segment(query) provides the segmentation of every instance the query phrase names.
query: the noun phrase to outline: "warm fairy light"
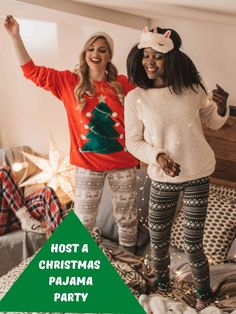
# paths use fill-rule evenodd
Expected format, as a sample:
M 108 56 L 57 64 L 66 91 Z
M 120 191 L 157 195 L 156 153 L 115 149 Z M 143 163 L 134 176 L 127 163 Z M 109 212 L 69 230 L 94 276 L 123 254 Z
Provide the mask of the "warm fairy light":
M 210 256 L 208 259 L 209 264 L 213 264 L 213 260 Z
M 139 189 L 140 191 L 141 192 L 136 194 L 141 194 L 141 202 L 142 200 L 141 207 L 137 210 L 141 213 L 140 214 L 142 213 L 142 204 L 145 200 L 144 194 L 145 190 L 146 182 L 147 184 L 148 175 L 146 175 L 142 186 Z M 141 215 L 140 216 L 139 220 L 146 229 L 150 229 L 148 227 L 148 221 L 147 223 L 148 218 L 144 219 L 145 218 Z M 139 180 L 143 181 L 143 179 L 138 176 L 137 175 L 137 180 Z
M 208 107 L 210 106 L 215 107 L 216 105 L 212 100 L 212 92 L 209 92 L 208 90 L 208 97 L 206 103 L 199 108 L 197 110 L 193 115 L 189 122 L 185 124 L 186 125 L 182 127 L 188 128 L 192 128 L 194 122 L 198 116 L 199 115 L 199 111 L 201 108 L 202 107 Z M 144 195 L 145 189 L 145 185 L 147 181 L 148 176 L 146 176 L 146 177 L 143 184 L 139 189 L 141 196 L 142 194 L 141 201 L 144 202 L 145 200 Z M 146 218 L 146 221 L 142 215 L 140 215 L 140 221 L 145 228 L 149 229 L 148 226 L 148 218 Z M 177 146 L 181 145 L 181 141 L 179 140 L 178 139 L 175 143 L 176 147 Z M 141 207 L 138 209 L 141 214 L 142 211 L 142 204 Z M 141 103 L 141 99 L 140 98 L 135 102 L 140 103 Z M 137 176 L 137 180 L 142 180 L 141 178 Z M 145 124 L 146 119 L 144 117 L 143 122 Z M 150 139 L 155 140 L 155 136 Z M 181 259 L 181 256 L 178 256 L 178 259 Z M 138 195 L 138 193 L 135 194 Z M 234 256 L 235 258 L 236 256 L 236 255 Z
M 23 169 L 28 167 L 28 163 L 26 162 L 15 162 L 12 166 L 12 168 L 14 172 L 18 172 L 22 170 Z

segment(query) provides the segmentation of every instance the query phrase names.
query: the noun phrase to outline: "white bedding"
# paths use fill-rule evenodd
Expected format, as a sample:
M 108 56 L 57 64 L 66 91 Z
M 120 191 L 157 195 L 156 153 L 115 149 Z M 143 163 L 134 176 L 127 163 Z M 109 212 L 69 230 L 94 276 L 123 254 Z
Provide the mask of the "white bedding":
M 142 295 L 139 297 L 139 301 L 145 310 L 147 314 L 197 314 L 197 312 L 192 308 L 181 302 L 177 302 L 168 298 L 165 298 L 156 294 L 153 294 L 149 295 Z M 216 306 L 210 306 L 200 312 L 202 314 L 225 314 L 229 312 L 225 312 L 220 309 L 215 307 Z M 236 310 L 230 313 L 232 314 L 236 314 Z

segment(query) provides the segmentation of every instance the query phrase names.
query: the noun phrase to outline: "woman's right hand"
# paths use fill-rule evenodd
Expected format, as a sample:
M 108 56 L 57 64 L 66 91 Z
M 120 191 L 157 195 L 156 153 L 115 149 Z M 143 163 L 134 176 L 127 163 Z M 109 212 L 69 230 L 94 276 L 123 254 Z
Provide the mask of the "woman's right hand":
M 14 16 L 8 15 L 7 16 L 5 20 L 5 24 L 4 24 L 7 31 L 12 38 L 16 37 L 18 36 L 20 32 L 20 28 L 18 22 L 12 17 Z
M 170 157 L 170 156 L 164 153 L 159 153 L 157 157 L 157 161 L 159 164 L 161 168 L 162 168 L 166 175 L 173 177 L 178 176 L 181 170 L 180 171 L 180 166 L 179 164 L 174 162 Z
M 31 60 L 31 58 L 28 53 L 25 47 L 22 39 L 20 35 L 20 27 L 17 21 L 10 15 L 8 15 L 5 20 L 5 27 L 11 38 L 19 61 L 20 65 L 24 65 L 25 64 L 29 61 Z

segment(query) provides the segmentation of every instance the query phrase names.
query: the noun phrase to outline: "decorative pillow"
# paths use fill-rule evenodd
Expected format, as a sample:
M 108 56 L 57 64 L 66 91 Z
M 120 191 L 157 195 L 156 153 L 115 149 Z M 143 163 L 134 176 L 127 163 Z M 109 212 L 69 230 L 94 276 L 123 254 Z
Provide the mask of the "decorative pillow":
M 206 221 L 204 235 L 204 250 L 208 258 L 210 264 L 218 264 L 224 262 L 228 251 L 236 235 L 236 189 L 210 184 L 210 191 L 207 217 Z M 171 244 L 179 249 L 184 250 L 183 231 L 184 214 L 182 208 L 173 224 Z
M 0 147 L 0 164 L 11 166 L 16 162 L 22 163 L 22 162 L 26 161 L 24 156 L 21 152 L 25 152 L 39 156 L 39 154 L 35 153 L 31 147 L 25 146 L 22 146 L 18 147 Z M 28 166 L 28 167 L 23 169 L 18 172 L 15 172 L 16 183 L 17 182 L 18 183 L 24 181 L 21 179 L 25 180 L 41 171 L 36 165 L 29 160 L 27 160 Z
M 236 236 L 233 241 L 227 254 L 226 260 L 227 259 L 228 260 L 232 260 L 231 261 L 233 260 L 236 261 Z
M 222 196 L 226 197 L 235 203 L 236 197 L 236 189 L 234 188 L 224 186 L 220 185 L 211 184 L 210 187 L 210 191 L 213 193 L 220 194 Z

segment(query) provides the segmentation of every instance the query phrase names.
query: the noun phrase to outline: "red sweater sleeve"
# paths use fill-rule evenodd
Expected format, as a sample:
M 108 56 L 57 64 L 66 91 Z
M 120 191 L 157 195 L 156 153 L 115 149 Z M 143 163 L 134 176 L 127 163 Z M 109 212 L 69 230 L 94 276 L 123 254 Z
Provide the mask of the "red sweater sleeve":
M 65 71 L 60 71 L 42 66 L 38 66 L 34 64 L 35 63 L 31 60 L 23 65 L 21 67 L 25 77 L 33 82 L 38 86 L 50 92 L 54 95 L 61 100 L 63 100 L 64 91 L 68 84 L 71 86 L 76 83 L 77 76 L 73 73 L 67 70 Z
M 135 86 L 132 82 L 131 83 L 125 75 L 119 75 L 117 78 L 117 82 L 119 82 L 122 86 L 125 97 L 127 95 L 129 91 L 133 90 L 135 87 Z

